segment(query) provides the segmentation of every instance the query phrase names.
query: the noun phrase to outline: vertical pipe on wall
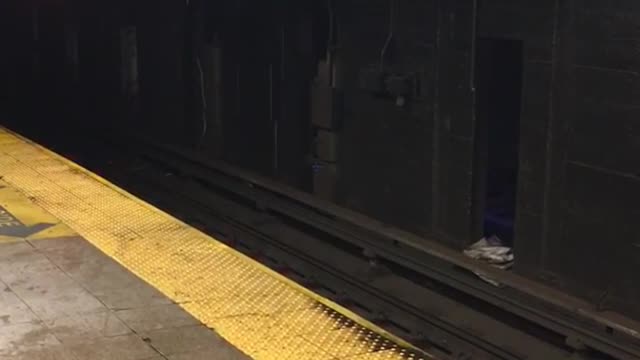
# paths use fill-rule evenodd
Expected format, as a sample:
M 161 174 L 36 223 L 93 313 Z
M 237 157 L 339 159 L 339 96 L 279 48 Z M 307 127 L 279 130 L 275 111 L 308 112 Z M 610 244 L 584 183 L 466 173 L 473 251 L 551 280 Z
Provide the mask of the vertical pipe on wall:
M 543 270 L 547 268 L 546 262 L 547 244 L 549 236 L 549 216 L 551 199 L 549 193 L 552 180 L 551 156 L 552 152 L 554 136 L 552 122 L 553 124 L 555 116 L 554 109 L 554 100 L 555 81 L 557 77 L 557 65 L 558 43 L 559 23 L 561 4 L 561 0 L 556 0 L 555 4 L 554 21 L 552 45 L 552 62 L 551 83 L 552 85 L 549 103 L 549 125 L 547 129 L 546 140 L 547 160 L 545 164 L 545 178 L 543 206 L 542 231 L 542 236 L 540 240 L 540 266 Z
M 32 34 L 32 84 L 35 84 L 38 78 L 39 62 L 39 56 L 40 48 L 39 44 L 40 34 L 40 13 L 39 4 L 36 2 L 34 2 L 31 10 L 31 14 L 32 28 L 31 26 Z
M 446 243 L 457 248 L 466 247 L 474 238 L 473 210 L 473 130 L 475 119 L 475 90 L 473 86 L 473 53 L 475 49 L 475 30 L 477 14 L 477 0 L 443 0 L 438 3 L 437 57 L 436 108 L 434 125 L 433 192 L 433 232 Z
M 433 70 L 434 78 L 433 87 L 434 97 L 433 114 L 432 151 L 432 165 L 431 169 L 432 177 L 432 195 L 431 222 L 434 228 L 439 221 L 439 169 L 440 147 L 439 143 L 440 123 L 440 70 L 441 56 L 440 56 L 442 40 L 443 14 L 441 10 L 442 4 L 445 0 L 438 0 L 436 4 L 436 8 L 438 12 L 435 39 L 435 43 L 436 59 L 433 63 Z
M 274 113 L 274 87 L 277 84 L 274 84 L 273 64 L 269 64 L 268 76 L 269 78 L 269 120 L 272 125 L 273 135 L 273 145 L 272 164 L 272 168 L 273 176 L 277 176 L 278 170 L 278 121 Z
M 472 95 L 471 103 L 472 109 L 471 113 L 473 126 L 472 127 L 472 132 L 474 155 L 472 158 L 472 184 L 470 200 L 472 205 L 470 206 L 471 226 L 470 233 L 473 241 L 482 237 L 483 233 L 484 208 L 485 202 L 484 198 L 485 194 L 478 192 L 479 188 L 475 185 L 485 182 L 480 177 L 487 175 L 481 171 L 478 171 L 477 156 L 478 129 L 477 106 L 476 64 L 478 45 L 478 0 L 473 0 L 472 31 L 472 39 L 470 53 L 470 68 L 469 85 Z
M 558 257 L 555 253 L 558 249 L 556 244 L 566 241 L 566 219 L 569 211 L 567 202 L 566 181 L 567 174 L 569 134 L 569 125 L 576 116 L 576 91 L 575 76 L 576 36 L 575 32 L 576 0 L 557 0 L 556 17 L 554 33 L 552 68 L 550 112 L 549 125 L 547 129 L 547 155 L 543 217 L 543 230 L 541 248 L 541 264 L 544 269 L 553 271 L 565 267 L 565 260 Z

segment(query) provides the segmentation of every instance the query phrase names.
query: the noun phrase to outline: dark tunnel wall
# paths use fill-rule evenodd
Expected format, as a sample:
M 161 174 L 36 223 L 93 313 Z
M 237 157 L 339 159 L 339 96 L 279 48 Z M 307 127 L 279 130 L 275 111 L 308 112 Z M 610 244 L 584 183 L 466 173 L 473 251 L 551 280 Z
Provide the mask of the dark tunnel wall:
M 472 169 L 474 124 L 471 74 L 472 70 L 475 2 L 471 1 L 404 1 L 394 2 L 384 1 L 370 2 L 366 4 L 342 3 L 340 59 L 344 76 L 344 127 L 341 134 L 341 161 L 338 165 L 340 199 L 347 206 L 364 212 L 398 226 L 426 236 L 434 235 L 453 246 L 462 247 L 479 235 L 472 216 Z M 403 95 L 401 91 L 381 93 L 370 84 L 380 72 L 387 74 L 388 86 L 401 87 L 401 81 L 415 82 L 414 94 Z M 381 54 L 389 38 L 388 56 L 384 58 L 384 69 L 380 70 Z
M 486 180 L 483 114 L 478 115 L 484 98 L 478 91 L 480 44 L 514 43 L 521 53 L 521 90 L 517 131 L 517 176 L 514 242 L 517 272 L 565 289 L 598 303 L 600 307 L 632 312 L 640 297 L 635 275 L 640 268 L 640 138 L 638 92 L 640 2 L 630 0 L 607 2 L 584 0 L 410 0 L 338 0 L 329 12 L 325 1 L 228 1 L 160 2 L 42 2 L 38 25 L 43 37 L 33 40 L 31 1 L 2 2 L 3 43 L 12 49 L 2 60 L 1 109 L 18 127 L 32 117 L 35 131 L 57 128 L 79 136 L 105 128 L 152 137 L 158 142 L 174 144 L 274 178 L 394 226 L 459 249 L 482 237 Z M 123 30 L 134 28 L 138 90 L 132 91 L 124 76 Z M 77 35 L 77 57 L 70 49 L 70 33 Z
M 344 99 L 343 125 L 340 131 L 340 148 L 338 188 L 339 200 L 347 206 L 372 215 L 401 227 L 423 234 L 430 233 L 433 225 L 432 214 L 432 172 L 434 112 L 434 72 L 436 60 L 437 8 L 435 1 L 409 1 L 396 4 L 395 18 L 391 18 L 389 1 L 379 1 L 340 3 L 339 36 L 340 49 L 337 55 L 340 61 Z M 420 89 L 418 96 L 406 100 L 406 104 L 398 104 L 398 96 L 376 93 L 375 87 L 364 82 L 375 82 L 374 77 L 385 71 L 394 72 L 400 76 L 415 76 Z M 381 69 L 381 53 L 389 37 L 389 54 L 385 59 L 385 68 Z
M 525 40 L 525 60 L 520 142 L 520 165 L 515 247 L 518 271 L 574 291 L 598 303 L 603 308 L 634 309 L 640 297 L 640 293 L 635 276 L 640 266 L 640 227 L 637 221 L 640 209 L 640 157 L 640 133 L 636 114 L 639 59 L 636 49 L 639 37 L 640 4 L 634 1 L 600 2 L 590 1 L 517 1 L 482 1 L 479 19 L 479 33 L 485 36 L 504 37 Z
M 220 51 L 221 73 L 221 130 L 224 143 L 222 157 L 227 161 L 282 180 L 290 185 L 307 188 L 309 168 L 305 161 L 310 145 L 310 125 L 308 121 L 309 91 L 315 68 L 313 56 L 312 25 L 312 12 L 309 2 L 264 2 L 257 7 L 250 1 L 223 4 L 209 10 L 213 17 L 206 18 L 204 37 L 215 38 Z
M 548 254 L 543 264 L 564 277 L 563 284 L 581 288 L 586 295 L 599 300 L 604 308 L 626 305 L 631 308 L 637 307 L 640 294 L 636 276 L 640 262 L 640 225 L 637 221 L 640 211 L 640 130 L 637 111 L 640 80 L 637 73 L 640 63 L 637 51 L 639 37 L 640 5 L 636 2 L 600 3 L 586 1 L 561 9 L 570 25 L 563 31 L 565 49 L 559 53 L 559 67 L 566 72 L 557 80 L 567 90 L 558 93 L 557 119 L 552 130 L 558 134 L 552 144 L 548 214 L 550 219 L 544 245 Z M 581 249 L 585 252 L 579 264 L 574 252 L 568 249 Z M 585 268 L 583 261 L 593 265 Z

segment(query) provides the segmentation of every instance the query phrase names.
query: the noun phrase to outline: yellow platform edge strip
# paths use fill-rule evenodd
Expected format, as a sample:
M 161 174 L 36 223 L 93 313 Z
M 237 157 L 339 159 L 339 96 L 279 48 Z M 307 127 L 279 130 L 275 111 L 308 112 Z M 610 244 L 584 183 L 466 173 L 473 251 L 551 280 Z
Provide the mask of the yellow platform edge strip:
M 86 175 L 92 179 L 152 212 L 163 215 L 175 223 L 198 233 L 211 241 L 216 242 L 216 246 L 233 252 L 237 256 L 271 277 L 303 294 L 317 303 L 321 304 L 367 329 L 396 344 L 398 348 L 404 348 L 412 350 L 429 359 L 431 356 L 415 348 L 411 344 L 381 328 L 348 309 L 334 302 L 319 295 L 245 255 L 231 248 L 212 237 L 203 233 L 160 209 L 140 199 L 98 175 L 52 151 L 10 130 L 0 127 L 0 134 L 4 133 L 20 140 L 26 145 L 33 147 L 52 158 L 65 164 L 70 168 Z M 140 276 L 138 272 L 131 268 L 128 264 L 112 254 L 104 252 L 133 272 Z M 141 276 L 141 277 L 155 287 L 154 280 Z M 398 358 L 404 358 L 401 356 L 395 357 L 389 352 L 387 359 Z M 188 303 L 182 305 L 186 310 L 191 312 Z M 371 358 L 379 358 L 372 356 L 358 357 L 358 359 Z M 174 300 L 180 300 L 169 294 L 165 294 Z M 241 350 L 246 350 L 241 346 L 235 345 Z M 0 143 L 0 153 L 3 147 Z M 19 184 L 12 185 L 20 188 Z M 340 358 L 338 355 L 331 358 Z M 68 225 L 73 228 L 72 224 Z

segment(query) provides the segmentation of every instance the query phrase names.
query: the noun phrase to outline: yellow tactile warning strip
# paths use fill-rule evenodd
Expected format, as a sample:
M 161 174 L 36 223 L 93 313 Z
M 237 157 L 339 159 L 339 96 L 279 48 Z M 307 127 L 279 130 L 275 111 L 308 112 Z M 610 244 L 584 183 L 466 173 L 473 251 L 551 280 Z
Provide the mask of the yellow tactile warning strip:
M 155 287 L 245 353 L 256 359 L 427 359 L 429 355 L 411 350 L 407 344 L 333 303 L 311 292 L 219 242 L 138 199 L 86 170 L 7 130 L 0 128 L 0 175 L 7 184 L 60 220 L 112 258 Z
M 36 206 L 15 189 L 9 186 L 5 182 L 0 180 L 0 243 L 13 241 L 23 239 L 35 240 L 39 239 L 72 236 L 77 234 L 62 222 L 44 210 Z

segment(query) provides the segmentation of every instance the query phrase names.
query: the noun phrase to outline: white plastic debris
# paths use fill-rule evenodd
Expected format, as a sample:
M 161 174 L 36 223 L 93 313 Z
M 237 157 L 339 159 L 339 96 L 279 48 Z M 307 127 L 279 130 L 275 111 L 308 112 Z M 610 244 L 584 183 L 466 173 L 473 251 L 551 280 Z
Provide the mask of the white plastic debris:
M 477 260 L 485 262 L 499 269 L 506 270 L 512 267 L 514 260 L 514 255 L 511 247 L 505 246 L 504 245 L 500 238 L 494 235 L 488 238 L 484 238 L 473 244 L 468 249 L 464 250 L 464 254 L 469 257 Z M 499 282 L 489 278 L 484 274 L 477 272 L 473 272 L 478 276 L 485 281 L 495 286 L 502 286 Z

